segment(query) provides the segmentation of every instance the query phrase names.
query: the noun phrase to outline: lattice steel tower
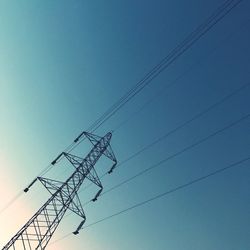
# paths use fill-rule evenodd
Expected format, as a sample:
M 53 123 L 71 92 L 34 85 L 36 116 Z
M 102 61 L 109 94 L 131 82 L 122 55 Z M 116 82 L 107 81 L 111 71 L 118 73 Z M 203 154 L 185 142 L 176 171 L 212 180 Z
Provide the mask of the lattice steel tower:
M 104 155 L 113 161 L 113 164 L 108 173 L 111 173 L 115 166 L 117 161 L 110 145 L 112 133 L 107 133 L 103 138 L 84 131 L 74 142 L 78 141 L 82 136 L 86 136 L 94 146 L 87 156 L 84 159 L 68 153 L 62 152 L 52 163 L 53 166 L 61 157 L 65 156 L 68 160 L 75 168 L 75 170 L 71 176 L 64 182 L 63 182 L 41 177 L 36 178 L 24 191 L 27 192 L 34 183 L 38 179 L 52 195 L 47 201 L 15 235 L 4 247 L 3 250 L 9 249 L 16 250 L 33 250 L 37 249 L 40 250 L 45 249 L 48 243 L 68 208 L 69 209 L 81 217 L 82 221 L 73 234 L 78 234 L 86 219 L 81 203 L 78 196 L 77 192 L 85 179 L 86 178 L 95 184 L 100 187 L 100 189 L 92 201 L 96 201 L 98 196 L 100 195 L 103 188 L 99 178 L 94 168 L 94 166 L 100 157 Z

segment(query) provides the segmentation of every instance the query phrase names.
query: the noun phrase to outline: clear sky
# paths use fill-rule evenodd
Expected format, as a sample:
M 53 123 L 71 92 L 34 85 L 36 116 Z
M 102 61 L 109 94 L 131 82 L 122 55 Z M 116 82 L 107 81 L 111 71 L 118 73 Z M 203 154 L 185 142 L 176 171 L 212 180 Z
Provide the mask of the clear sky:
M 225 1 L 219 0 L 153 0 L 68 1 L 0 0 L 0 210 L 16 195 L 83 130 L 88 128 L 98 117 L 139 80 L 220 5 Z M 229 250 L 250 249 L 250 174 L 249 161 L 239 166 L 148 204 L 81 231 L 77 237 L 73 235 L 47 247 L 51 250 L 126 250 L 130 249 L 157 250 L 199 250 Z M 182 56 L 121 110 L 95 132 L 101 136 L 123 123 L 113 134 L 112 145 L 118 161 L 122 161 L 149 143 L 173 129 L 250 81 L 250 1 L 244 0 L 237 7 Z M 88 204 L 85 208 L 87 219 L 86 225 L 196 178 L 249 156 L 250 152 L 250 118 L 245 120 L 163 164 L 157 168 L 106 194 L 95 203 Z M 113 174 L 102 180 L 104 188 L 108 189 L 166 157 L 175 153 L 250 113 L 250 85 L 215 108 L 120 167 Z M 37 183 L 33 188 L 0 214 L 0 247 L 4 245 L 46 200 L 48 194 L 41 184 Z M 71 214 L 64 219 L 51 241 L 58 239 L 75 230 L 81 219 Z M 65 180 L 73 167 L 64 163 L 54 168 L 49 174 L 50 178 Z M 93 197 L 97 189 L 93 187 L 79 194 L 83 203 Z M 86 140 L 75 152 L 81 156 L 86 155 L 89 145 Z M 101 174 L 108 170 L 108 161 L 101 161 L 96 170 Z M 169 88 L 165 87 L 172 82 L 176 83 Z

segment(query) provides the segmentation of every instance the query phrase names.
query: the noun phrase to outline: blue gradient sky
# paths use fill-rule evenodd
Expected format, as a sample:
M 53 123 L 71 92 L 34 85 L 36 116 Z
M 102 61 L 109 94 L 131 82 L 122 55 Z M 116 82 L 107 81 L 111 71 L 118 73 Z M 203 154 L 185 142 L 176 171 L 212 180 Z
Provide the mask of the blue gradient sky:
M 139 80 L 223 2 L 218 0 L 205 1 L 193 0 L 145 1 L 141 0 L 85 1 L 13 1 L 1 0 L 0 5 L 0 181 L 1 208 L 21 190 L 83 130 L 88 128 L 101 114 Z M 166 197 L 82 231 L 77 237 L 71 236 L 47 248 L 53 250 L 57 249 L 126 250 L 130 249 L 157 250 L 169 249 L 174 250 L 222 250 L 250 249 L 250 171 L 248 163 Z M 100 136 L 117 127 L 120 123 L 129 118 L 128 122 L 114 132 L 112 142 L 113 148 L 120 162 L 146 145 L 249 81 L 250 55 L 250 2 L 245 0 L 169 68 L 158 77 L 141 93 L 96 132 Z M 250 120 L 248 119 L 208 141 L 104 196 L 96 203 L 86 206 L 87 224 L 95 221 L 157 194 L 246 157 L 250 155 Z M 107 189 L 179 150 L 249 113 L 250 101 L 250 86 L 221 105 L 139 156 L 118 168 L 115 173 L 102 181 Z M 0 215 L 0 246 L 4 245 L 39 207 L 48 196 L 43 187 L 37 183 L 33 189 Z M 52 241 L 75 230 L 81 220 L 71 214 L 60 225 Z M 64 179 L 72 168 L 63 164 L 50 172 L 50 178 Z M 97 190 L 93 187 L 80 195 L 84 204 Z M 97 167 L 100 174 L 108 170 L 108 161 L 103 161 Z M 86 141 L 76 152 L 83 156 L 89 148 Z M 149 99 L 153 100 L 142 111 L 133 116 Z M 176 83 L 171 88 L 165 86 L 176 79 Z

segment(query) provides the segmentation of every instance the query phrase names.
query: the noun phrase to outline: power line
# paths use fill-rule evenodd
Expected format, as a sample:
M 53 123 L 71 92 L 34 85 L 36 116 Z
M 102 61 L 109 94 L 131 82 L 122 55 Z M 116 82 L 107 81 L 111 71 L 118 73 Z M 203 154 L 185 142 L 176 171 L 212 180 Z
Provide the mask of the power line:
M 154 169 L 160 166 L 170 160 L 176 157 L 193 148 L 208 140 L 221 133 L 237 125 L 241 122 L 249 118 L 250 118 L 250 112 L 248 115 L 244 116 L 236 121 L 214 132 L 203 138 L 192 144 L 173 154 L 160 161 L 153 165 L 141 171 L 135 175 L 129 178 L 105 191 L 99 196 L 101 196 L 108 193 L 117 188 L 123 185 L 140 176 L 148 172 L 149 171 Z
M 133 180 L 146 173 L 159 167 L 164 163 L 179 156 L 184 153 L 201 144 L 212 138 L 233 127 L 250 118 L 250 113 L 248 114 L 243 116 L 239 119 L 227 125 L 222 128 L 217 130 L 210 134 L 187 146 L 173 154 L 165 158 L 145 169 L 130 177 L 114 186 L 107 190 L 101 193 L 100 196 L 102 196 L 116 189 Z M 84 206 L 92 202 L 92 200 L 88 200 L 84 205 Z M 87 187 L 79 192 L 80 193 L 85 190 L 88 186 Z M 71 213 L 67 215 L 68 217 Z
M 185 127 L 192 122 L 196 120 L 206 114 L 210 111 L 222 104 L 232 97 L 248 87 L 249 87 L 250 83 L 250 82 L 248 83 L 243 85 L 239 88 L 233 91 L 221 99 L 203 110 L 192 117 L 173 129 L 167 132 L 167 133 L 160 137 L 155 140 L 127 158 L 117 165 L 118 168 L 120 166 L 131 160 L 146 150 L 150 148 L 161 141 L 165 139 L 169 136 L 173 134 L 179 130 Z
M 150 198 L 141 202 L 135 204 L 129 207 L 119 211 L 113 214 L 96 221 L 82 228 L 83 229 L 84 229 L 88 228 L 105 221 L 122 214 L 134 209 L 140 207 L 165 196 L 169 195 L 178 191 L 186 188 L 192 186 L 192 185 L 207 179 L 211 177 L 221 173 L 238 166 L 250 160 L 250 156 L 249 156 L 245 158 L 244 158 L 225 167 L 221 168 L 209 173 L 209 174 L 198 177 L 183 184 L 175 187 L 157 195 Z M 61 238 L 51 243 L 50 245 L 54 244 L 64 239 L 69 237 L 73 233 L 68 233 L 70 234 L 65 235 Z
M 138 114 L 143 108 L 153 101 L 154 98 L 158 96 L 158 94 L 155 96 L 147 102 L 136 112 L 133 114 Z M 113 131 L 114 132 L 116 131 L 126 123 L 127 123 L 130 118 L 128 118 L 117 126 Z M 179 78 L 178 76 L 174 81 L 167 85 L 164 89 L 166 89 L 171 86 L 174 85 Z M 163 62 L 167 57 L 165 57 L 158 65 L 154 67 L 154 69 L 158 68 Z M 137 152 L 136 155 L 133 155 L 130 157 L 134 158 L 138 154 L 142 153 L 141 152 Z M 78 146 L 78 144 L 74 146 L 70 151 L 71 152 L 74 148 Z M 78 143 L 80 144 L 85 138 L 84 138 Z M 124 162 L 121 163 L 116 166 L 119 166 L 123 164 Z M 152 70 L 150 74 L 149 72 L 146 76 L 150 75 L 152 72 Z M 250 20 L 247 20 L 244 24 L 248 22 Z M 147 148 L 144 149 L 143 147 L 142 152 Z M 125 159 L 125 161 L 129 160 L 131 159 Z M 153 144 L 152 147 L 156 142 L 151 144 Z M 161 140 L 165 138 L 160 139 L 159 137 L 160 141 Z M 151 145 L 147 145 L 150 147 L 151 147 Z M 106 175 L 105 173 L 102 177 Z M 186 73 L 185 71 L 184 75 Z M 162 93 L 161 91 L 160 95 Z M 189 123 L 188 120 L 187 123 Z M 223 6 L 225 7 L 224 4 Z M 194 120 L 196 119 L 195 117 Z M 177 130 L 179 129 L 178 127 Z M 85 187 L 86 188 L 89 186 Z M 143 81 L 142 79 L 141 81 Z M 175 132 L 174 130 L 173 132 Z M 237 93 L 237 90 L 236 91 Z
M 165 57 L 149 72 L 127 92 L 116 102 L 100 117 L 89 127 L 87 131 L 93 132 L 116 113 L 123 106 L 141 91 L 157 76 L 170 65 L 193 45 L 197 41 L 204 35 L 224 17 L 243 0 L 228 0 L 218 7 L 215 12 L 192 32 L 178 45 Z M 82 142 L 86 137 L 82 138 L 79 142 L 79 140 L 84 133 L 80 133 L 73 143 L 68 146 L 66 152 L 70 152 Z M 49 165 L 49 166 L 44 169 L 42 173 L 46 173 L 53 167 Z M 62 161 L 61 157 L 58 161 Z
M 229 0 L 224 2 L 221 6 L 216 9 L 215 12 L 193 31 L 165 57 L 149 72 L 138 82 L 127 92 L 100 117 L 90 126 L 90 132 L 94 132 L 96 130 L 104 123 L 109 119 L 128 102 L 139 93 L 154 79 L 163 71 L 168 67 L 202 37 L 213 27 L 243 0 Z
M 156 93 L 153 97 L 148 100 L 136 111 L 131 114 L 125 119 L 116 126 L 113 130 L 115 132 L 125 125 L 127 123 L 134 117 L 144 110 L 145 108 L 162 95 L 165 94 L 166 90 L 175 85 L 178 84 L 180 79 L 182 78 L 196 66 L 203 62 L 202 58 L 198 58 L 200 59 L 194 62 L 190 67 L 181 74 L 179 75 L 173 80 L 168 84 L 166 85 Z M 235 30 L 225 37 L 220 41 L 220 46 L 215 47 L 207 53 L 206 58 L 211 56 L 213 54 L 218 50 L 218 47 L 220 47 L 227 41 L 232 38 L 232 36 L 236 33 L 238 33 L 249 24 L 250 19 L 247 19 L 234 29 Z
M 122 161 L 120 162 L 122 163 L 117 164 L 116 168 L 117 168 L 123 165 L 133 159 L 158 143 L 162 141 L 178 131 L 206 114 L 220 105 L 224 103 L 234 96 L 238 94 L 245 89 L 250 86 L 250 82 L 247 83 L 234 90 L 216 102 L 206 108 L 193 116 L 192 117 L 173 129 L 169 131 L 155 140 L 145 146 Z M 81 192 L 85 190 L 92 185 L 91 182 L 90 184 L 80 191 Z M 206 140 L 214 136 L 218 134 L 215 131 L 215 135 L 213 135 L 214 133 L 211 134 Z M 109 173 L 105 173 L 99 178 L 102 178 L 108 174 Z M 226 126 L 222 131 L 218 130 L 221 131 L 219 133 L 224 131 L 228 127 Z M 249 117 L 247 116 L 243 118 L 243 120 Z M 191 145 L 187 147 L 193 147 L 191 143 Z M 238 121 L 240 122 L 242 118 L 239 120 Z M 236 122 L 235 126 L 237 124 L 237 120 Z M 105 191 L 103 194 L 106 193 Z M 229 127 L 230 129 L 230 124 Z
M 17 195 L 12 198 L 0 211 L 0 215 L 1 214 L 13 204 L 23 193 L 23 191 L 20 191 Z
M 230 0 L 225 2 L 218 8 L 216 10 L 205 22 L 200 25 L 192 32 L 178 45 L 165 57 L 149 72 L 127 92 L 100 117 L 89 127 L 88 131 L 93 132 L 96 130 L 115 114 L 119 110 L 129 101 L 140 92 L 154 79 L 184 53 L 197 41 L 204 35 L 224 17 L 243 0 L 233 1 L 235 0 Z M 70 152 L 82 142 L 85 138 L 80 139 L 83 132 L 77 137 L 78 144 L 74 145 L 69 152 Z

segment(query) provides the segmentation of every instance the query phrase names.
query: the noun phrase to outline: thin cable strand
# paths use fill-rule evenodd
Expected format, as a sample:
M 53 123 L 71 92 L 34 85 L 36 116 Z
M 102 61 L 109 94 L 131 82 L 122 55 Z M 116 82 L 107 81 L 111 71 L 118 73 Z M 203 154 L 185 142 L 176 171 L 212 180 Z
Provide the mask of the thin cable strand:
M 213 14 L 212 17 L 217 19 L 213 20 L 212 18 L 208 18 L 210 19 L 207 25 L 203 24 L 198 27 L 197 31 L 198 35 L 194 35 L 192 34 L 196 32 L 193 32 L 179 45 L 169 54 L 172 56 L 167 56 L 166 58 L 166 62 L 164 62 L 162 66 L 157 67 L 157 70 L 156 70 L 142 80 L 142 82 L 139 86 L 137 90 L 126 100 L 122 103 L 112 112 L 101 122 L 91 131 L 93 132 L 99 128 L 104 123 L 114 115 L 116 114 L 118 110 L 122 107 L 135 96 L 140 92 L 150 83 L 161 73 L 183 54 L 204 35 L 215 25 L 234 8 L 243 0 L 240 0 L 235 2 L 229 9 L 225 9 L 234 1 L 228 1 L 227 6 L 222 8 L 223 7 L 219 7 L 218 12 L 217 14 Z M 200 30 L 201 30 L 201 33 L 198 33 Z M 204 30 L 201 29 L 205 27 Z M 180 46 L 180 49 L 176 49 L 179 48 Z M 224 13 L 222 12 L 225 11 Z M 212 22 L 211 24 L 209 23 Z
M 243 116 L 239 119 L 227 125 L 222 128 L 217 130 L 210 134 L 187 146 L 173 154 L 165 158 L 145 169 L 125 180 L 112 187 L 106 191 L 100 194 L 100 197 L 116 189 L 129 182 L 146 173 L 159 167 L 164 163 L 179 156 L 184 153 L 199 145 L 216 136 L 237 125 L 246 120 L 250 118 L 250 113 L 248 114 Z M 84 205 L 84 206 L 90 203 L 91 203 L 92 200 L 88 200 Z M 79 193 L 83 192 L 86 188 L 82 190 Z M 67 215 L 68 216 L 74 212 L 72 212 Z
M 187 74 L 198 65 L 200 65 L 200 63 L 204 63 L 204 57 L 200 58 L 181 74 L 179 75 L 173 80 L 168 84 L 158 91 L 153 97 L 148 100 L 136 111 L 129 115 L 130 116 L 121 122 L 113 129 L 114 133 L 118 130 L 119 130 L 123 127 L 131 120 L 148 106 L 156 100 L 162 95 L 165 95 L 167 90 L 177 84 L 180 83 L 180 80 L 185 77 L 186 73 Z M 234 31 L 220 41 L 220 46 L 217 46 L 210 50 L 205 57 L 207 59 L 213 55 L 218 49 L 225 45 L 225 41 L 226 42 L 238 33 L 244 28 L 249 25 L 249 23 L 250 19 L 247 19 L 238 26 L 236 27 Z
M 211 177 L 224 172 L 228 170 L 233 168 L 238 167 L 242 164 L 250 160 L 250 156 L 249 156 L 245 158 L 244 158 L 225 167 L 221 168 L 209 173 L 209 174 L 201 176 L 183 184 L 175 187 L 157 195 L 150 198 L 141 202 L 137 203 L 134 205 L 119 211 L 113 214 L 96 221 L 82 228 L 81 230 L 88 228 L 105 221 L 122 214 L 134 209 L 140 207 L 163 197 L 174 193 L 180 190 L 184 189 L 193 185 L 197 183 L 205 180 Z M 73 234 L 69 233 L 58 239 L 52 242 L 50 245 L 54 244 L 67 238 Z M 244 164 L 243 166 L 240 167 L 244 167 Z
M 206 108 L 192 117 L 173 129 L 169 131 L 165 134 L 163 136 L 159 137 L 155 140 L 142 148 L 125 159 L 118 164 L 117 164 L 116 168 L 120 167 L 121 166 L 130 161 L 155 145 L 160 142 L 166 139 L 171 135 L 175 133 L 181 129 L 185 127 L 194 121 L 198 119 L 227 101 L 234 96 L 238 94 L 250 86 L 250 82 L 247 83 L 234 90 L 230 93 L 225 96 L 221 99 Z M 78 193 L 80 193 L 92 186 L 92 183 L 88 185 L 83 189 Z M 99 178 L 101 179 L 105 176 L 109 175 L 107 174 L 109 173 L 105 173 Z
M 90 132 L 94 132 L 102 125 L 114 115 L 127 103 L 147 86 L 154 79 L 163 71 L 168 67 L 202 37 L 211 29 L 222 19 L 243 0 L 236 1 L 232 0 L 231 1 L 227 1 L 222 4 L 219 8 L 217 8 L 215 12 L 193 31 L 178 45 L 148 73 L 133 87 L 122 97 L 103 114 L 91 127 Z

